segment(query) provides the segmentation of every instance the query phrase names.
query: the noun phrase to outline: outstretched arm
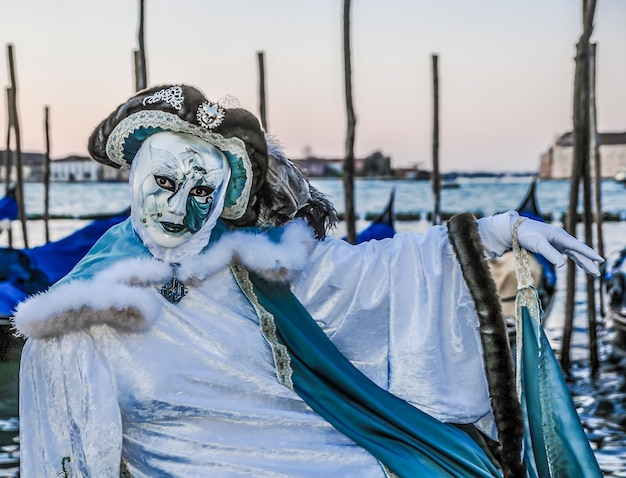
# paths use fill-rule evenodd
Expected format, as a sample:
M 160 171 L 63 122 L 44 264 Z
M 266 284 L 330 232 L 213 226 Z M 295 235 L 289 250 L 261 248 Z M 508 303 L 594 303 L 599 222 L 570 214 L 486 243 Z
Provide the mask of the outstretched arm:
M 567 256 L 586 272 L 597 277 L 600 276 L 599 264 L 603 263 L 604 259 L 591 248 L 568 233 L 560 227 L 527 218 L 521 218 L 521 222 L 518 227 L 518 240 L 521 247 L 535 253 L 540 254 L 558 267 L 565 265 Z M 496 258 L 512 248 L 514 226 L 520 218 L 517 212 L 510 211 L 506 213 L 481 218 L 477 221 L 480 236 L 485 248 L 485 252 L 488 258 Z

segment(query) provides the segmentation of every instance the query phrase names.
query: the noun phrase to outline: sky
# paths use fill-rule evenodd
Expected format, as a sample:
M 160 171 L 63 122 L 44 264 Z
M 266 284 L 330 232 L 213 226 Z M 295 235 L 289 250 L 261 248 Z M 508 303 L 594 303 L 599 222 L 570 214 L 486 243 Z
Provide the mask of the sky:
M 426 170 L 431 168 L 433 116 L 432 54 L 439 56 L 440 139 L 439 162 L 442 171 L 536 171 L 540 154 L 547 150 L 555 137 L 571 129 L 575 45 L 582 33 L 581 0 L 526 0 L 517 2 L 497 0 L 352 0 L 351 14 L 352 82 L 356 123 L 355 155 L 360 158 L 378 150 L 390 157 L 394 167 L 417 165 Z M 257 51 L 264 51 L 268 131 L 279 140 L 288 156 L 297 159 L 309 153 L 322 157 L 343 158 L 347 127 L 343 61 L 343 0 L 145 0 L 145 32 L 149 86 L 165 83 L 187 83 L 199 87 L 212 100 L 235 97 L 242 107 L 259 114 Z M 86 141 L 97 124 L 134 93 L 133 50 L 138 47 L 139 2 L 134 0 L 0 0 L 0 44 L 5 51 L 0 72 L 5 87 L 10 85 L 7 45 L 13 44 L 18 90 L 18 107 L 23 151 L 44 151 L 44 107 L 50 110 L 51 158 L 87 154 Z M 601 132 L 626 131 L 626 0 L 598 0 L 592 39 L 597 45 L 597 91 L 598 127 Z M 6 148 L 6 95 L 0 96 L 0 149 Z

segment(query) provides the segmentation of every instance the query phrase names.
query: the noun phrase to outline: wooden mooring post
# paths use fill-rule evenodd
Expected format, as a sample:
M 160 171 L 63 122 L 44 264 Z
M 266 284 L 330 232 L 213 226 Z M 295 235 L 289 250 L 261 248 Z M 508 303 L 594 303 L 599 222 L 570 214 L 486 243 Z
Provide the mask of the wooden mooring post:
M 576 46 L 573 111 L 573 126 L 574 149 L 568 210 L 565 227 L 570 234 L 576 236 L 578 198 L 581 178 L 583 179 L 583 200 L 584 206 L 583 217 L 586 243 L 592 245 L 590 174 L 589 160 L 590 150 L 590 78 L 589 61 L 590 39 L 593 29 L 593 19 L 595 14 L 596 0 L 583 0 L 583 32 Z M 567 267 L 565 321 L 560 361 L 564 372 L 569 373 L 571 366 L 570 351 L 575 309 L 576 277 L 576 266 L 572 260 L 568 258 Z M 590 276 L 587 280 L 587 308 L 589 332 L 590 374 L 595 375 L 599 367 L 598 363 L 594 279 Z
M 347 229 L 347 241 L 352 244 L 356 244 L 356 223 L 354 197 L 354 182 L 355 168 L 354 149 L 356 118 L 353 105 L 352 92 L 351 58 L 350 43 L 350 0 L 344 0 L 343 19 L 343 39 L 345 92 L 347 115 L 347 130 L 345 148 L 345 156 L 343 162 L 343 179 L 345 203 L 345 218 Z
M 145 43 L 145 31 L 144 27 L 145 9 L 145 0 L 139 0 L 139 15 L 138 38 L 138 49 L 134 51 L 135 81 L 135 87 L 136 91 L 144 90 L 147 86 L 147 67 Z
M 438 225 L 441 221 L 440 201 L 441 179 L 439 168 L 439 85 L 438 62 L 438 55 L 432 54 L 432 61 L 433 89 L 433 128 L 432 151 L 432 178 L 431 176 L 433 199 L 433 215 L 432 219 L 433 225 Z
M 602 206 L 602 192 L 601 188 L 602 180 L 602 176 L 601 159 L 599 145 L 599 136 L 597 128 L 596 95 L 596 67 L 597 45 L 593 42 L 590 46 L 589 66 L 590 74 L 590 130 L 591 149 L 590 149 L 594 170 L 594 195 L 595 213 L 594 217 L 596 226 L 596 250 L 603 258 L 605 254 L 604 249 L 603 221 Z M 599 309 L 602 316 L 604 316 L 604 304 L 602 290 L 603 282 L 602 275 L 599 280 Z
M 3 157 L 4 177 L 5 195 L 8 194 L 11 188 L 12 162 L 11 140 L 12 122 L 11 107 L 10 109 L 11 99 L 11 87 L 6 87 L 7 109 L 7 127 L 6 146 Z M 8 246 L 13 248 L 13 241 L 12 226 L 7 230 L 8 236 Z
M 44 198 L 44 214 L 43 214 L 45 233 L 45 239 L 46 243 L 50 242 L 49 219 L 49 203 L 50 169 L 50 146 L 49 123 L 49 107 L 45 105 L 44 112 L 45 148 L 43 168 Z
M 15 143 L 15 159 L 14 163 L 16 168 L 16 195 L 19 211 L 19 217 L 22 228 L 23 246 L 29 248 L 28 240 L 27 223 L 24 200 L 23 175 L 22 162 L 21 137 L 19 119 L 17 108 L 17 86 L 14 61 L 13 45 L 8 44 L 8 56 L 10 79 L 11 84 L 9 98 L 9 114 L 11 118 L 9 122 L 12 126 Z
M 269 132 L 268 131 L 266 108 L 266 97 L 265 78 L 264 51 L 258 51 L 257 53 L 259 74 L 259 109 L 261 124 L 265 132 Z

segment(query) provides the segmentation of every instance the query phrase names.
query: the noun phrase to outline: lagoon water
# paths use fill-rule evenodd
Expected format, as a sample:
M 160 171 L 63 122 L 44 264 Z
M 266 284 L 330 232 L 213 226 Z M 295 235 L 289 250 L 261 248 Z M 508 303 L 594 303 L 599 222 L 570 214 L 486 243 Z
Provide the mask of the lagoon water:
M 524 196 L 530 182 L 530 177 L 504 177 L 500 178 L 458 178 L 459 188 L 441 190 L 441 212 L 461 212 L 468 211 L 484 214 L 490 214 L 516 208 Z M 50 187 L 50 215 L 74 215 L 115 213 L 127 207 L 129 202 L 128 186 L 124 183 L 52 183 Z M 429 182 L 404 180 L 358 180 L 355 184 L 355 202 L 357 214 L 363 218 L 369 213 L 373 214 L 381 211 L 387 202 L 391 189 L 395 190 L 395 212 L 399 214 L 425 214 L 432 210 L 432 190 Z M 568 208 L 569 182 L 564 180 L 540 181 L 537 185 L 538 202 L 543 213 L 549 213 L 559 219 Z M 602 182 L 602 211 L 622 214 L 626 220 L 626 189 L 622 183 L 606 180 Z M 311 182 L 330 198 L 339 212 L 344 210 L 343 184 L 340 179 L 318 179 Z M 41 183 L 27 183 L 25 187 L 26 210 L 28 214 L 42 214 L 44 206 L 44 189 Z
M 577 276 L 574 330 L 571 355 L 573 364 L 569 382 L 576 406 L 605 475 L 615 477 L 626 477 L 626 360 L 611 347 L 611 320 L 598 312 L 599 332 L 600 373 L 591 378 L 588 363 L 588 354 L 585 278 L 580 272 Z M 432 209 L 432 193 L 429 182 L 411 181 L 358 180 L 355 185 L 355 199 L 358 231 L 368 224 L 366 217 L 381 212 L 387 203 L 391 189 L 395 190 L 395 213 L 409 215 L 413 220 L 396 222 L 396 229 L 400 232 L 411 230 L 422 233 L 430 226 L 426 216 Z M 524 197 L 531 181 L 531 177 L 505 177 L 501 178 L 462 178 L 458 180 L 460 188 L 441 190 L 441 211 L 445 213 L 472 212 L 478 215 L 486 215 L 517 208 Z M 86 215 L 115 213 L 127 209 L 129 202 L 128 185 L 117 183 L 52 183 L 50 191 L 50 212 L 51 216 L 80 217 Z M 616 215 L 621 221 L 605 222 L 603 228 L 605 256 L 626 247 L 626 186 L 614 181 L 602 181 L 602 210 Z M 538 181 L 537 198 L 542 213 L 550 214 L 555 224 L 561 225 L 561 218 L 568 208 L 569 186 L 568 181 Z M 558 290 L 554 305 L 544 327 L 557 356 L 560 350 L 565 306 L 565 267 L 558 270 Z M 331 199 L 340 213 L 344 211 L 343 185 L 339 179 L 313 180 L 314 185 Z M 43 213 L 43 185 L 27 183 L 25 195 L 27 214 L 36 215 Z M 51 239 L 55 240 L 82 226 L 86 220 L 51 220 Z M 40 244 L 44 237 L 41 221 L 30 221 L 29 226 L 29 242 L 31 247 Z M 14 223 L 13 228 L 16 247 L 20 247 L 19 225 Z M 345 234 L 345 225 L 341 222 L 333 235 L 340 237 Z M 0 235 L 0 245 L 6 245 L 6 232 Z

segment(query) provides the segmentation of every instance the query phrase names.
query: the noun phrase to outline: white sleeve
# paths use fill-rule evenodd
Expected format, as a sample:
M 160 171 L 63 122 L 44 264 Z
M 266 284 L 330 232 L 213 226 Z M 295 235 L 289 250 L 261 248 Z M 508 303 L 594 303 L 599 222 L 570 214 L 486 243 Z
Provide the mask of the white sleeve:
M 98 355 L 91 338 L 85 331 L 56 338 L 27 340 L 22 353 L 20 373 L 20 435 L 21 477 L 32 478 L 59 476 L 86 477 L 119 477 L 122 443 L 122 431 L 121 418 L 113 383 L 106 364 Z
M 373 381 L 440 420 L 472 424 L 490 413 L 489 397 L 482 359 L 482 352 L 475 307 L 444 226 L 435 226 L 424 235 L 409 233 L 398 234 L 393 238 L 352 246 L 340 240 L 328 240 L 320 243 L 312 255 L 309 267 L 295 284 L 294 292 L 342 353 Z

